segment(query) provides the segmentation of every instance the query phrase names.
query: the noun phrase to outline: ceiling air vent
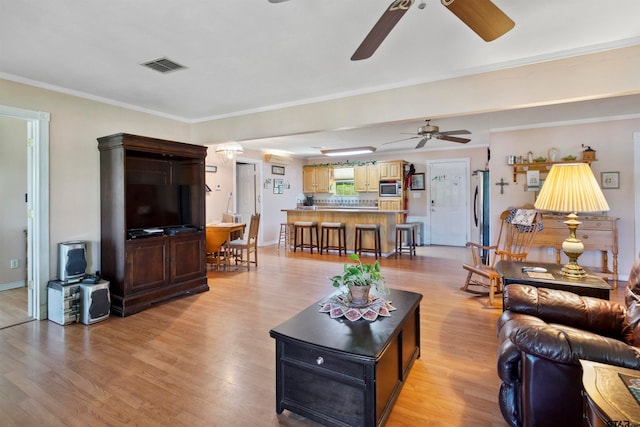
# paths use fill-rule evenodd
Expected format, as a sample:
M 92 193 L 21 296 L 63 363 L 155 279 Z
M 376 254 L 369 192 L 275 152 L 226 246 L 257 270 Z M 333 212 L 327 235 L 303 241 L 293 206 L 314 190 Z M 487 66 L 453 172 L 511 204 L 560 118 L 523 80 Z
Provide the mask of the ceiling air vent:
M 164 73 L 171 72 L 186 68 L 179 64 L 166 58 L 162 58 L 144 63 L 142 65 L 152 69 L 159 72 Z

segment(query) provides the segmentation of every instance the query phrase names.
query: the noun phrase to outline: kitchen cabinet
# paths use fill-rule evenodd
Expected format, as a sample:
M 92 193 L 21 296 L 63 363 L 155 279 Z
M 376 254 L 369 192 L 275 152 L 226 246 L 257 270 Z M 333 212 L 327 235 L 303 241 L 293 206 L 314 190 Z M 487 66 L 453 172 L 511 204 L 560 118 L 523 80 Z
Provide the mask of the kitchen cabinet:
M 354 188 L 356 192 L 378 192 L 378 185 L 379 181 L 378 174 L 378 168 L 376 164 L 371 163 L 367 164 L 354 166 Z
M 332 168 L 328 167 L 303 167 L 303 193 L 328 193 L 330 188 Z
M 404 174 L 404 165 L 407 163 L 403 161 L 390 161 L 386 162 L 378 162 L 379 180 L 403 180 Z
M 402 210 L 403 199 L 400 197 L 391 197 L 387 198 L 380 198 L 378 202 L 378 206 L 379 210 Z

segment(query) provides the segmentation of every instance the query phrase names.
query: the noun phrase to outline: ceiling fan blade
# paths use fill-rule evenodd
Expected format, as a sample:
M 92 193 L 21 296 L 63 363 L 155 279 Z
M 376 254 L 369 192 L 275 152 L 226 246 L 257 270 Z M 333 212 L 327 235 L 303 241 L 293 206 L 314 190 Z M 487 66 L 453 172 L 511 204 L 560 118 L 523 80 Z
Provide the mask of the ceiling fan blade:
M 430 138 L 430 136 L 426 136 L 422 138 L 416 146 L 415 149 L 418 149 L 423 147 L 427 142 Z
M 406 138 L 405 138 L 388 142 L 381 144 L 384 145 L 400 142 L 413 139 L 420 138 L 420 136 L 412 136 L 414 137 Z
M 287 1 L 289 0 L 269 0 L 270 3 L 278 3 Z
M 467 143 L 471 140 L 470 139 L 451 136 L 441 135 L 434 136 L 438 139 L 443 140 L 460 143 Z
M 513 28 L 516 24 L 510 18 L 489 0 L 441 0 L 442 4 L 453 13 L 485 41 L 492 41 L 501 36 Z
M 467 134 L 471 134 L 471 132 L 467 130 L 455 130 L 451 131 L 447 131 L 437 132 L 441 135 L 447 136 L 450 135 Z
M 354 61 L 370 58 L 397 23 L 411 6 L 415 0 L 394 0 L 388 8 L 379 19 L 352 56 L 350 60 Z

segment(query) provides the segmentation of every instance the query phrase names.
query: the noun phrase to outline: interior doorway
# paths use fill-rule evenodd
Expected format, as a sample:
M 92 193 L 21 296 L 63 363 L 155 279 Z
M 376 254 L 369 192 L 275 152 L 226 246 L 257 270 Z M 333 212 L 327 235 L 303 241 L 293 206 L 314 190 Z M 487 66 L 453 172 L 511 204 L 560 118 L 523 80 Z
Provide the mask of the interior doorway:
M 252 214 L 257 213 L 262 214 L 262 187 L 260 184 L 262 181 L 262 161 L 258 160 L 238 158 L 235 163 L 235 180 L 234 184 L 235 204 L 235 213 L 242 215 L 242 221 L 248 224 Z M 259 232 L 258 241 L 262 242 L 263 227 L 259 227 Z
M 452 160 L 437 160 L 427 162 L 427 174 L 426 178 L 428 199 L 428 229 L 431 245 L 460 246 L 465 246 L 470 232 L 469 203 L 470 159 L 454 159 Z
M 49 113 L 22 109 L 0 105 L 0 117 L 24 121 L 27 129 L 25 145 L 27 149 L 27 195 L 26 202 L 27 224 L 27 251 L 26 255 L 27 263 L 27 310 L 28 316 L 40 320 L 46 318 L 46 287 L 50 276 L 49 259 L 49 125 L 50 117 Z

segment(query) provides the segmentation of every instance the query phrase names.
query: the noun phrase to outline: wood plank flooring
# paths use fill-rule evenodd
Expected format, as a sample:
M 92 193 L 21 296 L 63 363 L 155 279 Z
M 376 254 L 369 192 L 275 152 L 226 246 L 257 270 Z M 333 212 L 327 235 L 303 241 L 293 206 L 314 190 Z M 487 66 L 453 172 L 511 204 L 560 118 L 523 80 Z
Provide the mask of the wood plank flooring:
M 90 326 L 76 324 L 63 327 L 48 321 L 35 321 L 0 330 L 0 423 L 4 426 L 115 426 L 124 425 L 193 426 L 313 426 L 317 424 L 287 411 L 280 415 L 275 413 L 275 345 L 268 333 L 270 329 L 333 291 L 327 277 L 340 271 L 345 257 L 278 251 L 273 247 L 259 248 L 260 266 L 248 272 L 209 272 L 211 291 L 165 303 L 124 319 L 115 317 Z M 500 298 L 492 309 L 485 306 L 486 297 L 477 297 L 458 291 L 466 275 L 460 266 L 468 257 L 466 248 L 422 247 L 417 258 L 383 259 L 381 265 L 390 287 L 418 292 L 425 296 L 421 304 L 422 354 L 412 369 L 386 426 L 505 426 L 497 402 L 499 384 L 495 367 L 495 323 L 501 312 Z M 622 299 L 623 283 L 612 299 Z
M 26 287 L 22 287 L 1 291 L 0 292 L 0 329 L 33 320 L 28 314 L 27 308 L 28 300 Z

